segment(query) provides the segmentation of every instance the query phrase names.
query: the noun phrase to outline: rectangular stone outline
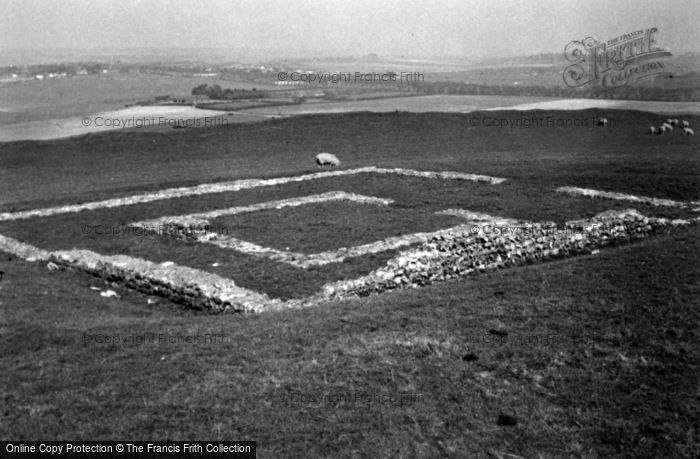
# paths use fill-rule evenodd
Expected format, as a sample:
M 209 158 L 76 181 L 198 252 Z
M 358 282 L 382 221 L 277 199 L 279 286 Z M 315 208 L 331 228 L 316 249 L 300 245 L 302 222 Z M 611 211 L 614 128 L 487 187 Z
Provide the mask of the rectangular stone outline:
M 117 278 L 127 286 L 146 293 L 162 295 L 176 301 L 181 301 L 183 297 L 190 298 L 190 307 L 196 305 L 220 312 L 261 312 L 314 306 L 331 299 L 325 292 L 325 286 L 317 293 L 307 297 L 285 301 L 271 298 L 263 293 L 239 287 L 233 280 L 205 271 L 168 262 L 159 263 L 124 255 L 103 255 L 89 250 L 77 249 L 50 252 L 0 234 L 0 249 L 31 262 L 40 261 L 51 261 L 59 265 L 87 272 L 97 276 Z M 317 202 L 320 195 L 327 200 L 347 199 L 384 205 L 388 205 L 394 200 L 370 197 L 344 192 L 330 192 L 325 194 L 269 202 L 223 210 L 237 209 L 239 213 L 280 206 L 289 206 Z M 447 234 L 456 230 L 468 230 L 471 225 L 458 225 L 454 227 L 435 231 L 394 237 L 344 250 L 348 252 L 344 257 L 362 255 L 349 252 L 369 250 L 382 251 L 423 242 L 436 235 Z M 457 209 L 448 209 L 437 213 L 453 214 L 461 216 L 476 215 L 480 218 L 477 225 L 503 223 L 504 219 Z M 203 214 L 220 215 L 221 210 Z M 388 248 L 380 244 L 394 245 Z
M 341 292 L 348 290 L 344 286 L 350 286 L 369 276 L 365 276 L 349 281 L 340 281 L 324 285 L 318 293 L 301 299 L 284 301 L 270 298 L 265 294 L 238 287 L 233 280 L 221 277 L 215 274 L 167 262 L 160 264 L 145 260 L 122 255 L 107 256 L 86 250 L 76 250 L 49 252 L 11 238 L 0 235 L 0 250 L 11 253 L 28 261 L 51 260 L 61 265 L 85 271 L 100 276 L 109 276 L 116 277 L 128 286 L 138 290 L 162 295 L 175 300 L 181 300 L 183 296 L 189 297 L 198 304 L 216 311 L 260 312 L 284 309 L 308 307 L 343 298 L 347 295 Z M 675 227 L 700 222 L 700 217 L 689 220 L 678 220 L 656 219 L 659 224 Z M 576 221 L 585 231 L 593 219 Z M 619 216 L 629 211 L 608 211 Z M 423 252 L 419 249 L 414 253 L 419 259 Z M 449 234 L 450 229 L 442 230 L 448 237 L 455 236 Z M 408 252 L 402 252 L 398 257 L 405 257 Z M 433 254 L 429 251 L 425 251 L 426 257 Z
M 304 269 L 342 262 L 347 259 L 397 249 L 419 243 L 426 243 L 430 238 L 456 231 L 471 231 L 482 226 L 491 225 L 498 226 L 530 223 L 511 219 L 491 216 L 487 214 L 474 212 L 462 209 L 446 209 L 435 214 L 458 216 L 466 220 L 471 224 L 464 224 L 429 232 L 421 232 L 391 237 L 365 244 L 310 254 L 281 250 L 256 244 L 236 238 L 225 236 L 206 230 L 208 223 L 207 219 L 248 212 L 338 200 L 347 200 L 355 202 L 387 205 L 393 203 L 392 199 L 372 197 L 339 191 L 334 191 L 321 194 L 260 203 L 248 206 L 227 208 L 208 212 L 175 216 L 168 216 L 133 223 L 129 225 L 154 232 L 187 237 L 191 240 L 214 245 L 221 248 L 235 250 L 246 254 L 270 259 Z

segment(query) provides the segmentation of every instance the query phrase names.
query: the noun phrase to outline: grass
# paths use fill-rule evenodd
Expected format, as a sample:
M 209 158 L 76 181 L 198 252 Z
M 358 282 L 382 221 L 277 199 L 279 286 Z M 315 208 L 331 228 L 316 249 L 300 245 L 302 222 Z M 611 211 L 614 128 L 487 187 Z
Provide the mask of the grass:
M 169 261 L 215 273 L 230 278 L 243 287 L 283 299 L 298 298 L 316 293 L 326 283 L 338 280 L 358 278 L 381 266 L 397 252 L 393 251 L 348 259 L 344 262 L 306 270 L 207 244 L 181 241 L 165 235 L 154 235 L 131 231 L 127 225 L 136 221 L 170 215 L 179 215 L 339 190 L 396 200 L 394 204 L 386 206 L 343 203 L 313 204 L 283 209 L 254 212 L 212 219 L 211 225 L 241 239 L 280 249 L 313 253 L 372 242 L 396 235 L 445 228 L 465 222 L 457 217 L 435 215 L 435 212 L 449 208 L 463 208 L 492 215 L 534 221 L 562 221 L 593 216 L 603 210 L 629 208 L 630 203 L 569 196 L 527 181 L 509 181 L 501 185 L 372 174 L 363 174 L 227 193 L 223 193 L 160 201 L 144 204 L 0 223 L 0 233 L 48 250 L 89 249 L 104 254 L 124 254 L 159 262 Z M 655 216 L 685 217 L 690 213 L 682 210 L 637 206 L 641 212 Z
M 43 265 L 2 258 L 2 353 L 0 433 L 1 439 L 151 439 L 160 438 L 255 439 L 262 457 L 290 457 L 302 450 L 311 457 L 391 456 L 508 457 L 506 453 L 526 457 L 694 457 L 698 456 L 697 341 L 700 235 L 696 228 L 587 257 L 498 272 L 475 278 L 312 309 L 241 317 L 197 315 L 161 299 L 149 306 L 144 295 L 69 270 L 48 272 Z M 220 334 L 226 342 L 202 344 L 98 344 L 95 336 L 188 336 Z M 115 289 L 121 298 L 103 298 L 87 286 Z M 517 426 L 497 425 L 500 413 L 516 417 Z M 532 336 L 554 335 L 553 344 L 527 342 Z M 507 338 L 488 333 L 492 329 L 506 330 Z M 466 354 L 474 354 L 479 360 L 464 361 Z
M 483 274 L 461 280 L 303 310 L 247 316 L 209 316 L 75 271 L 55 270 L 0 254 L 0 439 L 256 439 L 261 457 L 317 456 L 326 457 L 641 457 L 695 457 L 700 456 L 697 387 L 700 230 L 695 225 L 630 245 L 602 250 L 599 254 Z M 648 137 L 641 133 L 660 116 L 637 111 L 500 113 L 496 116 L 608 116 L 619 121 L 614 128 L 539 128 L 515 130 L 470 126 L 470 115 L 424 114 L 359 114 L 303 117 L 209 130 L 115 133 L 47 142 L 4 143 L 0 152 L 0 211 L 90 201 L 168 187 L 242 178 L 294 175 L 312 170 L 316 151 L 336 152 L 345 167 L 370 165 L 489 174 L 510 179 L 501 186 L 370 174 L 166 201 L 0 224 L 0 233 L 49 249 L 90 248 L 101 253 L 124 253 L 159 261 L 169 260 L 233 277 L 241 285 L 287 299 L 312 293 L 325 281 L 355 276 L 381 265 L 390 252 L 308 271 L 199 244 L 188 244 L 165 237 L 84 235 L 82 228 L 122 226 L 134 221 L 338 190 L 396 199 L 387 209 L 362 206 L 356 225 L 378 235 L 412 224 L 429 225 L 434 211 L 455 206 L 499 216 L 539 221 L 587 217 L 606 209 L 630 207 L 629 203 L 574 197 L 552 192 L 557 186 L 570 185 L 682 200 L 700 199 L 698 140 L 677 135 Z M 237 217 L 230 225 L 281 223 L 249 237 L 306 244 L 297 221 L 312 216 L 322 207 L 303 207 Z M 133 339 L 162 335 L 167 338 L 220 334 L 224 341 L 193 344 L 141 343 Z M 344 204 L 326 210 L 342 231 L 329 231 L 328 247 L 348 239 Z M 685 216 L 687 212 L 634 205 L 647 215 Z M 116 290 L 120 298 L 104 298 L 92 287 Z M 97 343 L 104 335 L 126 339 L 126 343 Z M 500 415 L 515 417 L 516 426 L 498 425 Z
M 0 155 L 3 166 L 0 184 L 0 211 L 128 195 L 134 192 L 241 178 L 293 175 L 315 170 L 314 155 L 326 150 L 337 155 L 346 167 L 371 165 L 435 170 L 446 169 L 493 175 L 533 183 L 544 188 L 569 185 L 684 200 L 700 199 L 698 137 L 644 135 L 649 125 L 658 125 L 661 116 L 642 112 L 606 110 L 585 110 L 580 112 L 550 111 L 484 113 L 480 114 L 377 114 L 317 115 L 249 124 L 234 124 L 214 130 L 168 130 L 159 134 L 140 132 L 98 134 L 54 141 L 4 143 Z M 471 125 L 471 117 L 486 116 L 520 120 L 524 117 L 582 118 L 590 119 L 605 115 L 617 123 L 611 129 L 542 127 L 515 129 Z M 698 124 L 700 117 L 687 116 L 692 125 Z
M 275 209 L 216 218 L 210 220 L 210 224 L 219 233 L 277 249 L 305 253 L 315 253 L 374 242 L 390 237 L 422 232 L 434 231 L 463 223 L 462 219 L 450 216 L 416 212 L 412 209 L 399 208 L 369 204 L 334 202 L 306 205 L 294 208 Z

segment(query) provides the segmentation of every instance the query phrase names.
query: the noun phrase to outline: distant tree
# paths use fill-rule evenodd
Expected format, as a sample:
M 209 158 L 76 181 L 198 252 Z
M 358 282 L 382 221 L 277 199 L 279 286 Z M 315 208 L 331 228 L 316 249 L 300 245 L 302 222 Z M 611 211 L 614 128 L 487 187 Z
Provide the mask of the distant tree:
M 207 92 L 208 97 L 211 99 L 222 99 L 223 97 L 223 91 L 221 87 L 221 86 L 215 84 L 211 86 Z
M 193 89 L 191 94 L 194 95 L 206 95 L 207 93 L 208 86 L 207 84 L 203 84 L 198 86 L 197 86 Z

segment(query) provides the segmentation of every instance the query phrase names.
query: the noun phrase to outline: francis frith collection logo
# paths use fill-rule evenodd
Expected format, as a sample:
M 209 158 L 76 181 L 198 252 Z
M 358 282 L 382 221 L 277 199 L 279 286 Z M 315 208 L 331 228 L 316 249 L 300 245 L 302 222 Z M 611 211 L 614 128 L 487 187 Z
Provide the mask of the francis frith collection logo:
M 565 47 L 564 54 L 567 61 L 573 63 L 564 70 L 563 78 L 566 85 L 570 87 L 578 87 L 591 83 L 598 82 L 604 87 L 611 87 L 620 86 L 641 78 L 664 72 L 666 68 L 663 59 L 671 56 L 671 53 L 658 47 L 655 38 L 658 29 L 654 27 L 635 31 L 612 39 L 605 42 L 598 41 L 591 37 L 570 42 Z

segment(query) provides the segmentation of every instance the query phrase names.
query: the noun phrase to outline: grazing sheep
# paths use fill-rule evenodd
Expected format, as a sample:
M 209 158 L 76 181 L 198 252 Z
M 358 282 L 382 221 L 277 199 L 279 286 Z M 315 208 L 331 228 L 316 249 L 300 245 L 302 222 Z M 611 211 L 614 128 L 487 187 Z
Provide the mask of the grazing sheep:
M 691 127 L 690 126 L 689 122 L 686 120 L 682 120 L 681 123 L 682 127 L 687 128 Z
M 683 130 L 683 134 L 687 136 L 694 136 L 694 132 L 691 128 L 687 127 L 686 126 Z
M 608 122 L 609 122 L 608 119 L 603 117 L 598 120 L 598 126 L 604 127 L 607 126 Z
M 669 124 L 674 127 L 675 127 L 679 124 L 679 120 L 677 119 L 671 119 Z
M 664 125 L 663 125 L 659 127 L 656 132 L 657 135 L 663 135 L 661 134 L 665 133 L 666 129 Z
M 340 161 L 335 155 L 328 153 L 321 153 L 316 156 L 316 162 L 318 166 L 323 166 L 328 165 L 334 167 L 340 165 Z
M 654 126 L 650 126 L 650 127 L 647 133 L 648 135 L 652 135 L 656 132 L 656 128 Z
M 663 123 L 662 126 L 665 127 L 666 130 L 673 131 L 673 127 L 669 124 L 667 123 Z

